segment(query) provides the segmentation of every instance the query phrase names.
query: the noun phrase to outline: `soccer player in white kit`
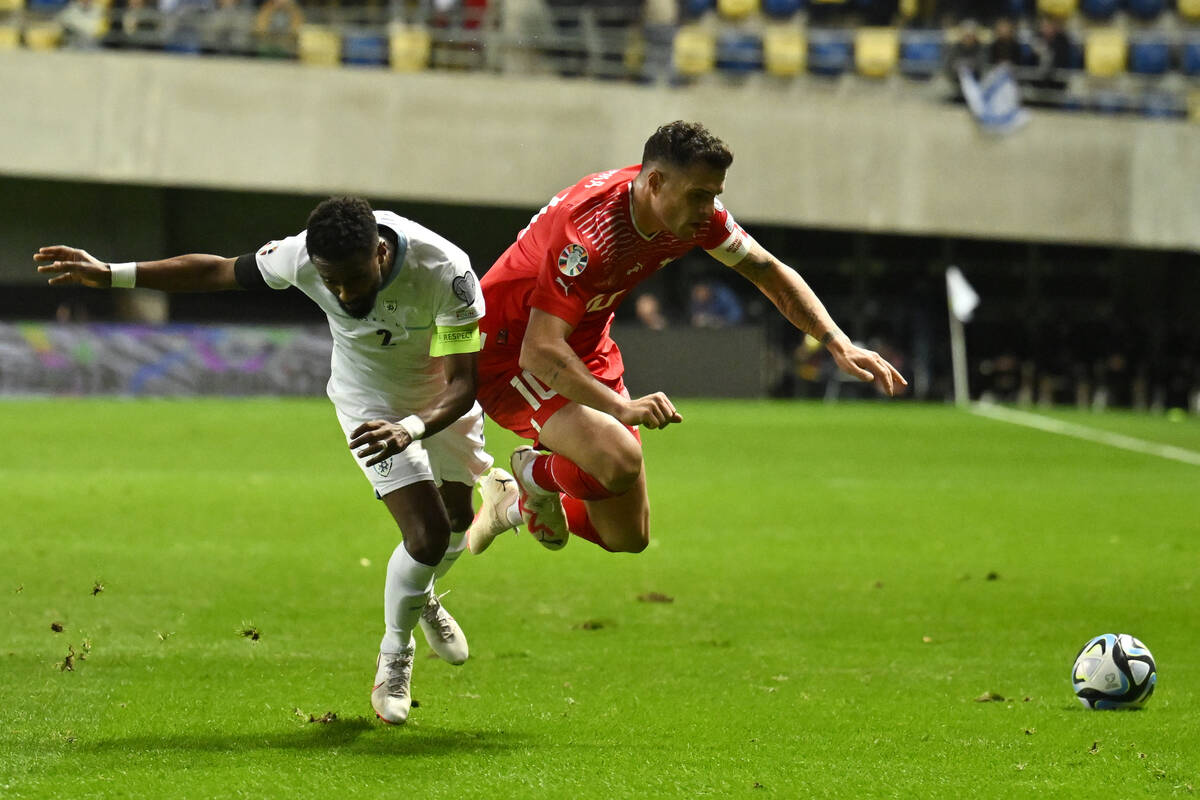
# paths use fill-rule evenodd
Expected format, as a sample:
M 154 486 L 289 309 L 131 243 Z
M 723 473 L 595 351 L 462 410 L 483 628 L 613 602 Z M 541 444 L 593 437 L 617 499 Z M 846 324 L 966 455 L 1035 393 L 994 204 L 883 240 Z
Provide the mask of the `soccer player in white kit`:
M 415 648 L 414 629 L 419 624 L 431 648 L 444 660 L 457 665 L 468 659 L 468 643 L 459 625 L 440 602 L 433 588 L 465 548 L 465 533 L 472 520 L 472 491 L 475 480 L 493 464 L 484 449 L 482 412 L 475 400 L 483 298 L 466 254 L 442 236 L 391 212 L 373 210 L 362 198 L 338 197 L 321 202 L 311 214 L 305 231 L 236 258 L 196 254 L 149 262 L 103 263 L 77 247 L 42 247 L 33 258 L 52 286 L 78 284 L 100 288 L 150 288 L 171 292 L 298 287 L 325 311 L 333 338 L 332 373 L 326 390 L 360 467 L 404 534 L 389 560 L 384 595 L 385 634 L 381 642 L 371 700 L 378 717 L 391 724 L 405 723 L 411 706 L 410 684 Z

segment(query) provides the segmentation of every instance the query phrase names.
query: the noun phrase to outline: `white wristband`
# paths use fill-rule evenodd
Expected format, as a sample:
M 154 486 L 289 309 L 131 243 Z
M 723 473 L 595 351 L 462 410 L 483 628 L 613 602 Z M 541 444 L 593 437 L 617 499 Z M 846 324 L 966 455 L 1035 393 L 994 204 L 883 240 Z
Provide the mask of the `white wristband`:
M 136 281 L 136 262 L 126 262 L 124 263 L 113 263 L 108 265 L 109 267 L 111 279 L 111 288 L 134 288 Z
M 411 440 L 415 441 L 420 439 L 424 436 L 425 430 L 425 424 L 417 415 L 411 415 L 399 421 L 397 425 L 410 435 Z

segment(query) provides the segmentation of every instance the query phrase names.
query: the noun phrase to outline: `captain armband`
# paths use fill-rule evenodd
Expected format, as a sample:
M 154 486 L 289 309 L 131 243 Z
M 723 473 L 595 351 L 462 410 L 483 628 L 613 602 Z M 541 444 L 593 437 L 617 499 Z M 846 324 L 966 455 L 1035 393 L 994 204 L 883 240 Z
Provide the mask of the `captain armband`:
M 477 352 L 481 349 L 480 334 L 478 323 L 474 322 L 469 324 L 458 326 L 437 326 L 431 341 L 429 355 L 434 356 L 441 356 Z
M 734 228 L 724 242 L 717 247 L 706 251 L 713 257 L 727 266 L 734 266 L 743 260 L 750 252 L 755 240 L 739 226 L 735 224 Z

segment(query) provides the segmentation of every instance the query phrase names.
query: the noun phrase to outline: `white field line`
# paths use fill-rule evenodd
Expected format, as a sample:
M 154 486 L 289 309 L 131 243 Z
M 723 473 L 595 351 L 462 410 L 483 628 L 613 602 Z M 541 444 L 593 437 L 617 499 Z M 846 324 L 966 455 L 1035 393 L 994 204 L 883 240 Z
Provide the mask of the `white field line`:
M 1151 442 L 1136 438 L 1058 420 L 1036 414 L 988 404 L 976 403 L 969 408 L 972 413 L 994 419 L 1123 449 L 1144 454 L 1152 455 L 1193 465 L 1200 466 L 1200 453 L 1178 447 Z

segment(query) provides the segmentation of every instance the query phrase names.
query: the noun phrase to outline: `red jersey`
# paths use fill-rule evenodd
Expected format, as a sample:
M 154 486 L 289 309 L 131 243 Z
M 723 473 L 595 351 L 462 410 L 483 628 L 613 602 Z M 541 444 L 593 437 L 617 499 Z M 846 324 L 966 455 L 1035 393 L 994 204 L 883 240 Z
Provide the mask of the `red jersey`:
M 487 313 L 480 326 L 484 337 L 480 371 L 517 361 L 532 307 L 559 317 L 575 327 L 566 342 L 601 377 L 619 376 L 623 366 L 608 333 L 614 310 L 642 280 L 695 247 L 702 247 L 729 264 L 725 251 L 742 255 L 749 239 L 718 200 L 713 214 L 692 239 L 682 240 L 665 230 L 648 237 L 639 231 L 632 217 L 632 181 L 641 168 L 637 165 L 590 175 L 551 199 L 481 280 Z M 614 356 L 611 364 L 603 365 L 610 351 Z

